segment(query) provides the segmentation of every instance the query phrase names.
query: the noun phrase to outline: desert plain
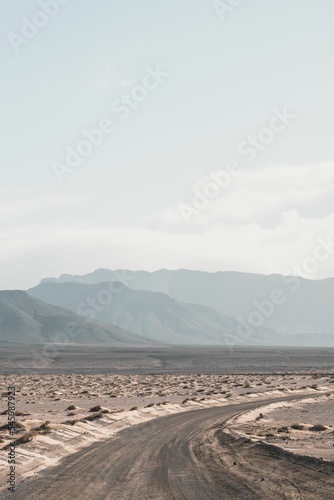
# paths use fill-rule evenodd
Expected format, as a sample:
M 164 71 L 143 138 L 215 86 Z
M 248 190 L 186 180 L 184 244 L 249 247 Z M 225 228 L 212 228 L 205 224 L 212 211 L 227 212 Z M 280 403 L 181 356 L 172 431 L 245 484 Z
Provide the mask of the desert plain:
M 211 357 L 211 373 L 197 373 L 198 365 L 196 361 L 198 353 L 194 349 L 192 357 L 178 372 L 170 372 L 167 364 L 182 363 L 179 354 L 170 352 L 163 364 L 160 359 L 167 354 L 162 352 L 158 361 L 151 357 L 151 363 L 145 367 L 143 352 L 127 353 L 125 366 L 111 364 L 96 357 L 94 366 L 88 363 L 85 368 L 77 368 L 78 373 L 71 373 L 70 365 L 64 370 L 64 352 L 41 370 L 27 365 L 28 356 L 15 352 L 16 373 L 6 373 L 5 363 L 0 378 L 2 402 L 0 420 L 0 469 L 1 497 L 7 498 L 6 483 L 8 446 L 14 441 L 16 453 L 16 479 L 18 486 L 25 486 L 45 472 L 57 467 L 67 458 L 98 443 L 105 443 L 110 439 L 110 448 L 120 432 L 175 414 L 194 412 L 211 408 L 230 407 L 244 403 L 258 403 L 256 408 L 240 412 L 222 423 L 224 435 L 248 443 L 271 447 L 293 456 L 308 457 L 318 463 L 334 466 L 334 371 L 326 366 L 327 352 L 317 352 L 313 357 L 313 362 L 302 368 L 292 351 L 268 352 L 268 359 L 278 356 L 281 363 L 276 372 L 254 365 L 257 353 L 247 356 L 245 352 L 220 353 L 221 358 L 239 360 L 238 373 L 233 373 L 225 363 L 218 363 L 218 358 Z M 6 399 L 8 386 L 15 387 L 16 423 L 15 436 L 10 436 L 8 429 Z M 221 457 L 225 445 L 223 441 L 211 453 Z M 26 498 L 46 498 L 44 492 L 36 492 L 36 496 Z M 16 498 L 25 498 L 25 493 L 15 493 Z M 289 489 L 285 495 L 276 498 L 291 498 Z M 259 470 L 259 481 L 263 480 L 264 471 Z M 226 448 L 223 461 L 228 461 L 228 449 Z M 207 440 L 207 446 L 212 445 L 212 440 Z M 236 460 L 230 459 L 232 468 Z M 304 495 L 295 498 L 309 498 Z

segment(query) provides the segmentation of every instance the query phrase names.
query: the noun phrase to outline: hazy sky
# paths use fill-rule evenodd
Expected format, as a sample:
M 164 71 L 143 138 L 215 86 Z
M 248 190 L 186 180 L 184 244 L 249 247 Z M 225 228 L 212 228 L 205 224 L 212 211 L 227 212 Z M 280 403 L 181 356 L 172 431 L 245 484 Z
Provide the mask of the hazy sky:
M 285 273 L 313 257 L 320 239 L 334 242 L 334 143 L 333 139 L 334 89 L 334 1 L 326 0 L 254 0 L 214 2 L 210 0 L 124 0 L 120 2 L 106 0 L 17 0 L 0 4 L 2 127 L 0 206 L 0 288 L 26 288 L 37 283 L 42 277 L 89 272 L 99 267 L 140 269 L 179 268 Z M 334 258 L 330 252 L 312 270 L 309 277 L 320 278 L 334 275 Z M 99 127 L 104 131 L 90 133 Z

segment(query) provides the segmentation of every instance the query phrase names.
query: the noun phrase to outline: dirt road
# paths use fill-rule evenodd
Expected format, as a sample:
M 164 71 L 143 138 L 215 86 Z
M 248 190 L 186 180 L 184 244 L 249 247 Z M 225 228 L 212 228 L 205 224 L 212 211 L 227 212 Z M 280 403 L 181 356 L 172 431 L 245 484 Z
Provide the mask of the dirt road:
M 321 500 L 334 498 L 333 466 L 317 461 L 305 461 L 274 453 L 271 449 L 242 440 L 234 440 L 224 434 L 222 422 L 236 414 L 273 401 L 269 400 L 211 408 L 171 415 L 125 429 L 112 438 L 95 444 L 68 457 L 57 466 L 44 471 L 37 479 L 29 479 L 18 485 L 15 493 L 2 493 L 1 498 L 61 500 L 69 499 L 92 500 L 239 500 L 267 500 L 290 499 Z M 279 398 L 286 401 L 291 398 Z

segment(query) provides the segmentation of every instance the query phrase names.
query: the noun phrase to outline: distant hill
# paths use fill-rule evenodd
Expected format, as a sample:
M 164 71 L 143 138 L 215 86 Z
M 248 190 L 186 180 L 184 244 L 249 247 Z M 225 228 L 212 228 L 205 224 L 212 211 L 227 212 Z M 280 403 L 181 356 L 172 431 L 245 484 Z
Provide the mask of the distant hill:
M 237 321 L 214 310 L 197 304 L 186 304 L 175 300 L 163 293 L 134 290 L 128 288 L 118 282 L 111 282 L 92 285 L 68 282 L 66 283 L 44 283 L 27 291 L 33 296 L 53 305 L 61 306 L 118 326 L 134 334 L 173 344 L 224 344 L 233 342 L 237 328 Z M 258 343 L 259 339 L 266 338 L 269 343 L 277 337 L 276 332 L 267 329 L 258 329 L 253 336 L 252 343 Z
M 28 291 L 32 295 L 43 300 L 48 303 L 68 308 L 81 314 L 97 318 L 102 321 L 113 324 L 141 337 L 143 335 L 153 341 L 160 341 L 172 344 L 207 345 L 211 344 L 224 345 L 306 346 L 312 346 L 316 341 L 319 346 L 334 345 L 334 337 L 329 335 L 279 332 L 272 329 L 260 327 L 252 329 L 250 334 L 243 328 L 235 318 L 223 315 L 218 311 L 196 304 L 187 304 L 177 301 L 162 293 L 131 290 L 117 282 L 112 282 L 90 285 L 68 282 L 66 283 L 44 283 Z
M 87 283 L 95 284 L 105 281 L 121 280 L 132 289 L 166 293 L 172 298 L 183 303 L 198 304 L 211 308 L 229 317 L 240 318 L 246 321 L 257 319 L 260 325 L 268 329 L 276 330 L 282 335 L 294 336 L 298 345 L 305 341 L 309 345 L 334 345 L 334 279 L 315 280 L 277 275 L 265 275 L 234 272 L 218 272 L 212 273 L 187 270 L 160 270 L 155 272 L 99 269 L 92 273 L 82 276 L 63 275 L 59 278 L 48 278 L 41 283 L 51 282 L 56 283 L 66 282 Z M 280 298 L 280 304 L 274 304 L 272 300 L 272 296 Z
M 110 345 L 133 344 L 149 344 L 147 340 L 139 338 L 115 326 L 101 323 L 87 319 L 68 310 L 46 304 L 34 298 L 24 291 L 0 291 L 0 341 L 26 344 L 58 341 L 65 333 L 70 343 L 81 344 L 106 344 Z

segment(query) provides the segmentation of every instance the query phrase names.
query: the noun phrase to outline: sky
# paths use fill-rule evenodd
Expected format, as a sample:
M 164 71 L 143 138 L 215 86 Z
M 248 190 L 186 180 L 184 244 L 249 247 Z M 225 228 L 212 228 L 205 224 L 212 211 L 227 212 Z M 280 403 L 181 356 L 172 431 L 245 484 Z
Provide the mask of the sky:
M 225 0 L 114 1 L 106 0 L 18 0 L 0 4 L 1 107 L 0 262 L 0 289 L 30 288 L 47 276 L 88 273 L 98 268 L 144 270 L 189 268 L 212 272 L 228 270 L 262 273 L 303 274 L 315 280 L 334 276 L 334 142 L 332 137 L 334 110 L 333 90 L 334 84 L 334 3 L 330 0 Z M 318 258 L 317 247 L 326 243 L 328 257 Z

